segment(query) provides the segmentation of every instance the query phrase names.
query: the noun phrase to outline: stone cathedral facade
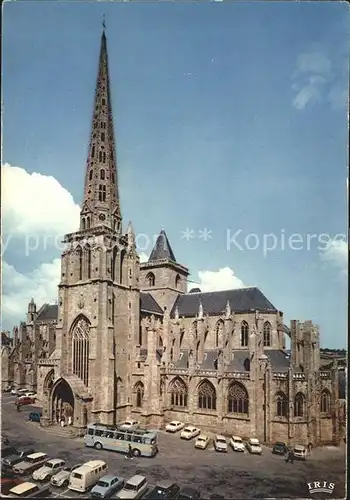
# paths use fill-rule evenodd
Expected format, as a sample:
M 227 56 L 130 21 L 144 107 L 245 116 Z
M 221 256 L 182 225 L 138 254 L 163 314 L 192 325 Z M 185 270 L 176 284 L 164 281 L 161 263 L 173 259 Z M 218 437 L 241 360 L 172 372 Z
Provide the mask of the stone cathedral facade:
M 52 425 L 60 415 L 72 416 L 74 429 L 81 434 L 89 421 L 113 424 L 131 416 L 145 425 L 162 426 L 174 418 L 210 431 L 258 438 L 265 443 L 280 441 L 304 444 L 339 443 L 339 375 L 336 365 L 326 370 L 320 367 L 319 330 L 311 321 L 292 321 L 289 328 L 283 323 L 283 315 L 258 288 L 251 288 L 204 293 L 196 288 L 187 293 L 189 269 L 177 262 L 164 229 L 160 233 L 148 261 L 141 264 L 136 249 L 134 232 L 131 224 L 124 230 L 120 206 L 117 163 L 112 113 L 106 37 L 102 34 L 90 141 L 79 230 L 65 237 L 66 248 L 63 253 L 57 305 L 45 305 L 38 311 L 33 300 L 29 303 L 27 320 L 15 332 L 14 346 L 9 354 L 9 375 L 16 385 L 36 389 L 43 404 L 42 425 Z M 285 335 L 291 338 L 290 355 L 285 350 Z

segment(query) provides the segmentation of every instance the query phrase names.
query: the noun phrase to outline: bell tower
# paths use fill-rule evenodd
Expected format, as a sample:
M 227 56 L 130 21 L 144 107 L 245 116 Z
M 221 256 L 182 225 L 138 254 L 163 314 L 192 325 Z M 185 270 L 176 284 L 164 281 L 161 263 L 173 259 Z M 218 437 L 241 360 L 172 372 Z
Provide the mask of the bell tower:
M 112 424 L 126 417 L 130 392 L 130 359 L 139 319 L 139 258 L 136 251 L 134 232 L 130 223 L 127 231 L 123 233 L 120 207 L 109 75 L 106 34 L 104 27 L 101 37 L 97 79 L 93 108 L 92 126 L 86 167 L 84 191 L 79 230 L 65 236 L 66 248 L 62 255 L 55 357 L 59 364 L 59 376 L 65 381 L 66 387 L 55 389 L 61 401 L 66 397 L 68 403 L 72 406 L 74 400 L 74 425 L 83 429 L 87 422 L 98 422 Z M 63 395 L 68 393 L 67 383 L 72 391 L 67 396 Z M 57 397 L 54 393 L 51 397 L 54 402 Z

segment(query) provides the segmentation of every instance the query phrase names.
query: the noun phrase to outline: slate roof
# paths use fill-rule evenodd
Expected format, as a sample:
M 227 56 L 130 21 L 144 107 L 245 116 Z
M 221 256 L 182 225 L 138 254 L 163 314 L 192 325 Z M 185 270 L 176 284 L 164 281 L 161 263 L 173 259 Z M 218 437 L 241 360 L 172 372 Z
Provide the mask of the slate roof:
M 287 372 L 289 367 L 289 359 L 284 351 L 278 350 L 265 350 L 264 352 L 270 360 L 273 372 Z M 228 371 L 241 372 L 249 371 L 249 361 L 247 364 L 246 360 L 250 358 L 249 350 L 232 350 L 233 358 L 228 366 Z M 200 365 L 200 368 L 204 370 L 216 370 L 217 368 L 216 362 L 217 356 L 217 349 L 204 351 L 204 357 L 203 361 Z M 185 369 L 188 367 L 188 350 L 180 350 L 180 359 L 174 364 L 176 368 Z
M 44 304 L 40 309 L 38 313 L 37 320 L 38 321 L 48 321 L 57 320 L 58 316 L 58 305 L 56 304 L 52 305 L 50 304 Z
M 199 304 L 202 303 L 204 314 L 215 315 L 221 315 L 225 309 L 228 301 L 232 310 L 236 312 L 247 312 L 253 310 L 257 310 L 267 312 L 277 312 L 277 310 L 273 305 L 258 288 L 253 287 L 248 288 L 202 293 L 191 293 L 179 295 L 175 302 L 171 312 L 171 317 L 174 317 L 176 307 L 178 308 L 179 316 L 183 316 L 187 317 L 194 316 L 198 313 Z
M 166 232 L 162 229 L 157 239 L 154 247 L 150 255 L 148 262 L 159 261 L 157 260 L 168 259 L 176 263 L 176 259 L 167 237 Z
M 156 315 L 162 315 L 163 317 L 163 311 L 156 301 L 152 296 L 150 293 L 146 293 L 142 292 L 140 294 L 140 310 L 143 312 L 149 312 Z

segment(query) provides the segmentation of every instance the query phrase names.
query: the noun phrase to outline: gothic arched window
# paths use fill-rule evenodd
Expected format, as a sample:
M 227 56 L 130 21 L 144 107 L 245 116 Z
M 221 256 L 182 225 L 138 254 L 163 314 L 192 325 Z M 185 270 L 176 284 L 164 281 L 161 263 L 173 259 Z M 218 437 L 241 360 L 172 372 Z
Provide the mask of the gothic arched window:
M 142 343 L 142 326 L 140 323 L 139 330 L 139 344 L 141 347 Z
M 87 279 L 90 279 L 91 277 L 91 250 L 90 246 L 87 246 L 86 249 L 86 256 L 87 274 Z
M 106 201 L 106 186 L 101 184 L 99 186 L 99 201 Z
M 178 275 L 177 274 L 175 282 L 175 286 L 177 289 L 180 288 L 181 280 L 180 276 Z
M 101 180 L 105 180 L 105 171 L 106 170 L 102 169 L 100 171 L 100 178 Z
M 151 286 L 155 286 L 155 278 L 154 274 L 150 272 L 151 273 L 148 273 L 146 277 L 147 285 L 151 287 Z
M 115 181 L 114 173 L 112 173 L 111 176 L 112 183 L 116 182 Z
M 249 330 L 249 326 L 247 322 L 245 321 L 243 321 L 241 325 L 241 347 L 247 347 L 248 345 Z
M 266 347 L 271 346 L 271 325 L 268 321 L 264 323 L 263 332 L 264 346 Z
M 102 163 L 106 163 L 106 153 L 105 150 L 102 154 Z
M 331 397 L 329 391 L 326 389 L 324 389 L 321 394 L 320 409 L 321 413 L 328 413 L 330 412 L 331 404 Z
M 294 402 L 294 416 L 297 417 L 303 417 L 305 413 L 305 398 L 303 394 L 299 392 L 299 393 L 296 394 Z
M 93 158 L 95 154 L 95 145 L 92 145 L 91 156 Z
M 119 248 L 115 247 L 114 246 L 111 261 L 111 277 L 113 281 L 115 281 L 117 276 L 117 272 L 119 260 L 118 249 Z
M 142 382 L 138 382 L 135 386 L 134 391 L 135 389 L 136 397 L 136 407 L 142 407 L 144 395 L 144 386 Z
M 73 328 L 72 336 L 73 350 L 73 374 L 79 377 L 83 381 L 86 386 L 88 386 L 89 366 L 89 349 L 90 345 L 89 334 L 89 330 L 90 326 L 88 322 L 85 318 L 81 317 L 75 324 Z
M 83 253 L 81 248 L 80 245 L 77 249 L 78 256 L 79 262 L 79 280 L 82 280 L 83 278 Z
M 104 142 L 105 140 L 105 133 L 103 132 L 101 132 L 101 141 Z
M 93 170 L 91 169 L 89 173 L 89 180 L 91 181 L 93 177 Z
M 279 391 L 276 395 L 276 415 L 280 417 L 287 417 L 288 415 L 288 399 L 285 393 Z
M 171 400 L 171 404 L 172 406 L 181 407 L 187 407 L 187 405 L 188 393 L 186 384 L 179 378 L 177 378 L 171 383 L 170 390 Z
M 85 230 L 86 228 L 86 221 L 84 217 L 82 220 L 82 230 Z
M 198 406 L 200 409 L 211 410 L 216 410 L 216 392 L 214 387 L 209 381 L 205 380 L 199 385 L 198 392 Z
M 228 390 L 228 413 L 248 414 L 249 410 L 249 399 L 248 394 L 246 388 L 242 384 L 237 382 L 233 382 L 230 386 Z

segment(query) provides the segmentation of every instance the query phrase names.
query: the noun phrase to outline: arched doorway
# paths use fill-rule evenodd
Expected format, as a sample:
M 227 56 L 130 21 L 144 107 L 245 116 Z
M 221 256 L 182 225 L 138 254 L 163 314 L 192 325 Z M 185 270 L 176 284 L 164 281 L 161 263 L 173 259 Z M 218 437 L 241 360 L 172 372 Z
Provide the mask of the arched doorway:
M 58 380 L 53 389 L 52 396 L 52 419 L 54 423 L 59 423 L 62 417 L 64 417 L 66 423 L 74 421 L 74 396 L 71 388 L 69 384 L 62 378 Z

